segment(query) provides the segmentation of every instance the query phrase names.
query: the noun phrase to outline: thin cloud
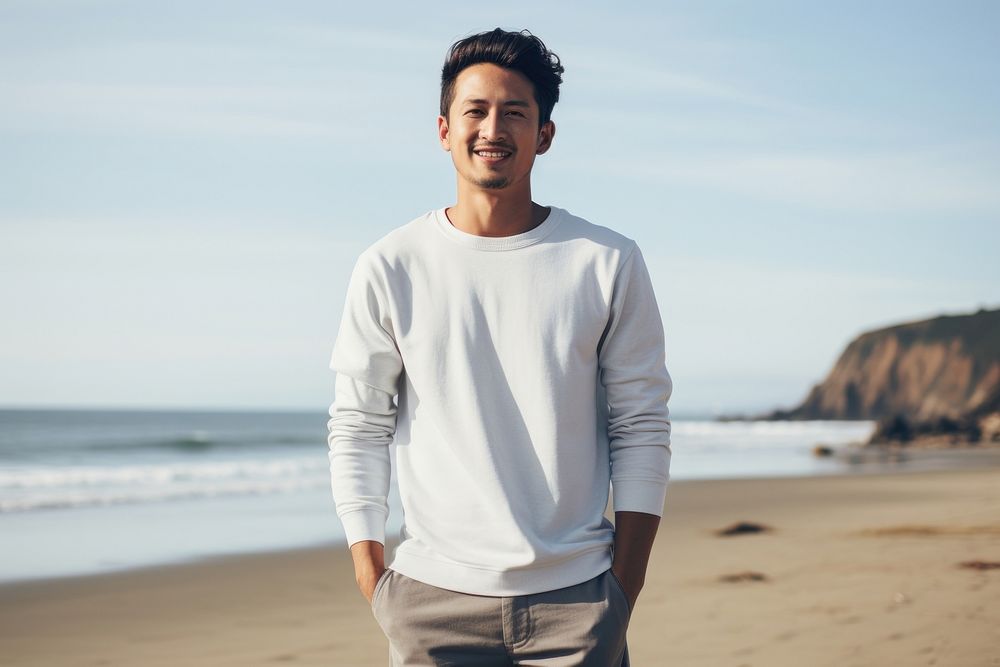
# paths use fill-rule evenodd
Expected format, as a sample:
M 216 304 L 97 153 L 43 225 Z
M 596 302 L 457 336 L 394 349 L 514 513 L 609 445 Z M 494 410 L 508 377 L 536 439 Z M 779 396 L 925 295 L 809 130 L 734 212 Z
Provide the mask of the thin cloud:
M 609 86 L 634 92 L 641 91 L 672 94 L 685 97 L 715 101 L 722 101 L 741 106 L 785 112 L 806 111 L 804 107 L 726 82 L 716 80 L 703 76 L 639 64 L 633 61 L 625 61 L 618 57 L 595 57 L 577 55 L 574 66 L 585 72 L 580 78 L 587 80 L 590 85 L 599 85 L 601 90 L 606 91 Z
M 348 47 L 366 49 L 357 55 L 389 51 L 407 53 L 411 60 L 415 55 L 421 52 L 434 57 L 435 62 L 444 56 L 444 47 L 440 40 L 427 37 L 421 37 L 416 33 L 393 30 L 367 28 L 358 26 L 350 27 L 342 25 L 337 26 L 308 23 L 283 22 L 272 27 L 270 32 L 278 37 L 300 46 L 304 43 L 319 46 L 335 45 L 339 47 Z
M 872 212 L 964 212 L 979 213 L 1000 211 L 1000 165 L 977 163 L 977 156 L 949 151 L 911 151 L 865 155 L 848 155 L 817 152 L 807 153 L 755 153 L 706 155 L 641 156 L 630 160 L 607 161 L 587 167 L 668 185 L 704 187 L 757 199 L 794 203 L 834 210 L 860 210 Z
M 350 106 L 339 92 L 317 87 L 136 84 L 69 83 L 17 83 L 0 85 L 0 97 L 8 101 L 0 115 L 0 127 L 11 129 L 66 127 L 74 130 L 89 129 L 129 129 L 236 135 L 311 137 L 349 140 L 355 137 L 351 120 L 365 101 L 352 100 Z

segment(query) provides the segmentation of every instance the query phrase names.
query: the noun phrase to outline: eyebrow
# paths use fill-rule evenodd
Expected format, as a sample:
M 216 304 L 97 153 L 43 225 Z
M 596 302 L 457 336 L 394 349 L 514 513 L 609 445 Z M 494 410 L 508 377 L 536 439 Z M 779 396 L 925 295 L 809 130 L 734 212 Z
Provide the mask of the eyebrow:
M 503 106 L 517 107 L 530 108 L 530 104 L 526 100 L 513 99 L 504 101 Z M 462 104 L 488 104 L 489 100 L 478 98 L 473 99 L 467 99 L 463 100 Z

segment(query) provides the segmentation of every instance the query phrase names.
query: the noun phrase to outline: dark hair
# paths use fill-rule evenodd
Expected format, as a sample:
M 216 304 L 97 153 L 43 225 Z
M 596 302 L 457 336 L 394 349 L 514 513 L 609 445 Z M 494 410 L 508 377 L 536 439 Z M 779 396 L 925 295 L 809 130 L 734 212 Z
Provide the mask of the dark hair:
M 559 96 L 559 88 L 564 70 L 557 55 L 547 49 L 543 42 L 528 31 L 512 32 L 497 28 L 491 31 L 476 34 L 457 41 L 449 49 L 442 71 L 441 83 L 440 114 L 446 117 L 454 97 L 454 84 L 460 72 L 470 66 L 482 63 L 489 63 L 520 72 L 533 83 L 534 96 L 540 112 L 540 125 L 548 121 Z

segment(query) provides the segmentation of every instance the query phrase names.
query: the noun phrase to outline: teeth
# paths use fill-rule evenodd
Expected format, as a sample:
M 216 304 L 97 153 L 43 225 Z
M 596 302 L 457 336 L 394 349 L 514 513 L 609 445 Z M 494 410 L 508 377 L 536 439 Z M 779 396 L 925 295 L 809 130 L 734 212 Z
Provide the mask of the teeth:
M 493 158 L 500 158 L 504 157 L 508 155 L 508 153 L 502 152 L 497 152 L 477 151 L 477 154 L 484 157 Z

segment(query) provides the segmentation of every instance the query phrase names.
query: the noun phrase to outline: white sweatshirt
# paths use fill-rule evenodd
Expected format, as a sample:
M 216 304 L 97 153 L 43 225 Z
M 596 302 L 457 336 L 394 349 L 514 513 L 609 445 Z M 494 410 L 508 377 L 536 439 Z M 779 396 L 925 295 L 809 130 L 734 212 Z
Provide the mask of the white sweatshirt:
M 333 496 L 350 545 L 363 539 L 384 543 L 391 466 L 389 448 L 393 443 L 404 520 L 399 544 L 387 565 L 407 576 L 441 588 L 473 594 L 503 596 L 537 593 L 583 582 L 610 568 L 614 528 L 604 515 L 612 483 L 615 509 L 661 515 L 669 477 L 671 379 L 666 369 L 662 323 L 643 256 L 634 241 L 553 206 L 545 221 L 530 231 L 507 237 L 478 237 L 455 228 L 439 208 L 391 232 L 362 253 L 354 269 L 330 366 L 337 374 L 335 401 L 330 409 L 329 444 Z

